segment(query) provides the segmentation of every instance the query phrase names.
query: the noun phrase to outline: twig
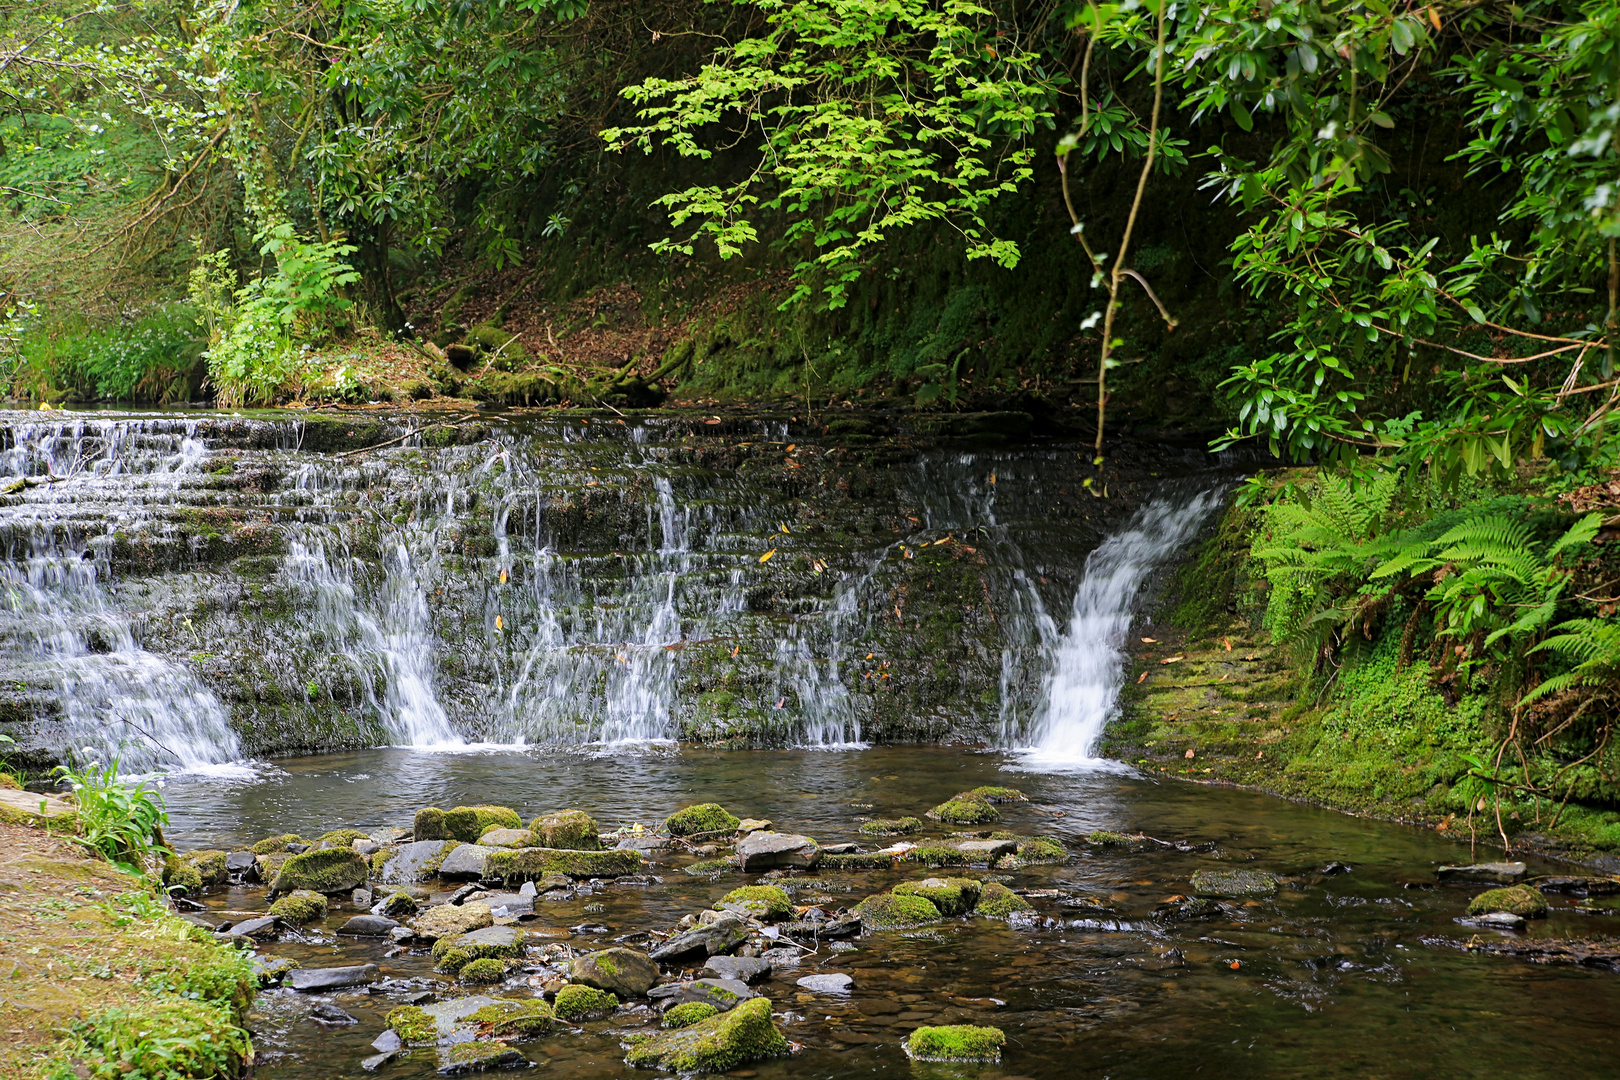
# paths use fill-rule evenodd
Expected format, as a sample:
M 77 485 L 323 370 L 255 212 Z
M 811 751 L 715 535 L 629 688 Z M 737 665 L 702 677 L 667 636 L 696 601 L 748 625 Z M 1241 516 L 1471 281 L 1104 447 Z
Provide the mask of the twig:
M 441 427 L 452 426 L 474 418 L 471 414 L 448 421 L 443 421 L 428 425 L 420 429 L 410 431 L 396 438 L 367 447 L 335 454 L 334 458 L 345 458 L 383 448 L 403 442 L 412 437 L 433 429 Z

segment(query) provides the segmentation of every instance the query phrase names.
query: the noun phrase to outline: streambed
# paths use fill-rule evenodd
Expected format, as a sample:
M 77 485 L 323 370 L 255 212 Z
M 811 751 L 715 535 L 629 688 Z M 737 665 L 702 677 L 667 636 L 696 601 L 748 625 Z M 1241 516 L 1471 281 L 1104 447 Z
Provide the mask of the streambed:
M 760 1078 L 947 1076 L 1011 1077 L 1350 1076 L 1609 1076 L 1614 1022 L 1620 1015 L 1620 976 L 1604 971 L 1527 964 L 1441 945 L 1483 932 L 1455 923 L 1479 887 L 1435 886 L 1436 866 L 1467 860 L 1467 847 L 1424 830 L 1362 820 L 1254 794 L 1107 772 L 1023 773 L 1018 756 L 919 745 L 836 752 L 672 750 L 595 756 L 582 752 L 429 753 L 382 749 L 276 761 L 255 784 L 178 780 L 168 787 L 175 846 L 237 848 L 269 834 L 408 825 L 418 806 L 499 803 L 528 816 L 577 805 L 603 825 L 654 824 L 678 807 L 709 800 L 829 843 L 860 841 L 859 820 L 919 813 L 958 791 L 981 784 L 1011 784 L 1029 793 L 1031 803 L 1002 806 L 1001 828 L 1063 839 L 1071 859 L 1006 874 L 1009 887 L 1036 891 L 1037 920 L 1024 926 L 971 917 L 912 932 L 865 933 L 845 952 L 827 944 L 761 985 L 799 1054 L 735 1072 Z M 302 942 L 286 939 L 261 948 L 315 966 L 375 961 L 393 989 L 309 995 L 267 991 L 252 1016 L 262 1078 L 429 1077 L 437 1062 L 426 1049 L 367 1073 L 360 1067 L 389 1010 L 414 995 L 455 996 L 473 991 L 434 973 L 426 949 L 388 957 L 389 942 L 338 937 L 333 933 L 356 909 L 345 901 Z M 692 856 L 653 852 L 652 885 L 600 885 L 559 901 L 541 900 L 530 928 L 579 950 L 604 947 L 629 934 L 666 929 L 759 875 L 687 876 Z M 625 1078 L 621 1035 L 657 1025 L 655 1013 L 632 1007 L 576 1031 L 515 1044 L 550 1076 Z M 1167 898 L 1187 894 L 1194 871 L 1238 867 L 1271 871 L 1286 879 L 1278 897 L 1200 920 L 1165 919 Z M 1003 1064 L 980 1067 L 913 1066 L 899 1042 L 921 1023 L 975 1023 L 998 1025 L 1009 1037 Z M 843 906 L 925 870 L 807 873 L 788 880 L 801 897 L 827 895 Z M 1569 937 L 1611 933 L 1613 917 L 1574 912 L 1575 898 L 1549 894 L 1551 917 L 1531 922 L 1524 935 Z M 1145 833 L 1184 846 L 1135 853 L 1085 844 L 1093 828 Z M 795 979 L 832 971 L 855 977 L 848 997 L 805 993 Z M 361 1023 L 327 1028 L 308 1015 L 318 1000 L 331 1000 Z M 214 911 L 262 909 L 262 891 L 211 896 Z M 499 994 L 534 995 L 520 973 Z M 1335 860 L 1351 872 L 1321 874 Z

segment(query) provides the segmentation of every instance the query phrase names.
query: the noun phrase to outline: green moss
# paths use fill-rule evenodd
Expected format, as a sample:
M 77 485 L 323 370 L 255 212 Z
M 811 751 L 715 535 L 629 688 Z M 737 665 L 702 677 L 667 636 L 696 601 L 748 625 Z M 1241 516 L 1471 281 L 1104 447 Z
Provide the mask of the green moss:
M 964 792 L 928 811 L 928 817 L 945 823 L 963 825 L 981 824 L 994 821 L 999 818 L 999 813 L 989 801 L 973 792 Z
M 286 834 L 278 836 L 271 836 L 254 843 L 249 849 L 254 855 L 265 855 L 285 852 L 288 844 L 303 842 L 296 834 Z
M 1049 837 L 1039 837 L 1021 841 L 1017 849 L 1017 856 L 1025 864 L 1031 865 L 1064 863 L 1068 858 L 1068 851 L 1060 841 Z
M 507 966 L 505 961 L 493 958 L 474 959 L 462 966 L 458 974 L 462 981 L 471 984 L 490 984 L 499 982 L 505 978 Z
M 418 880 L 425 880 L 436 876 L 445 859 L 457 848 L 461 845 L 460 841 L 450 840 L 444 842 L 444 846 L 434 855 L 423 862 L 418 871 Z
M 351 847 L 355 840 L 368 839 L 368 834 L 359 830 L 351 829 L 338 829 L 329 831 L 316 839 L 315 843 L 327 842 L 336 847 Z
M 515 810 L 506 807 L 490 805 L 480 805 L 471 807 L 459 807 L 449 812 L 447 819 L 450 823 L 455 839 L 476 843 L 477 838 L 490 829 L 495 827 L 518 829 L 524 828 L 522 820 Z M 457 830 L 457 824 L 464 819 L 452 815 L 461 815 L 463 811 L 471 811 L 474 816 L 474 822 L 467 836 Z
M 385 1022 L 392 1031 L 408 1044 L 430 1044 L 437 1041 L 437 1026 L 435 1020 L 419 1006 L 408 1005 L 395 1008 L 386 1015 Z
M 971 860 L 967 855 L 955 848 L 941 845 L 919 845 L 907 853 L 909 860 L 921 863 L 931 867 L 967 866 Z
M 171 893 L 189 896 L 200 896 L 204 891 L 203 879 L 200 870 L 194 865 L 182 862 L 176 858 L 170 858 L 165 860 L 162 876 L 163 883 Z
M 1021 791 L 1007 787 L 991 786 L 981 786 L 968 793 L 992 803 L 1002 803 L 1029 802 L 1028 797 Z
M 759 997 L 748 1000 L 735 1008 L 682 1029 L 659 1034 L 632 1047 L 626 1058 L 627 1063 L 641 1067 L 659 1067 L 678 1073 L 727 1071 L 745 1063 L 787 1054 L 791 1047 L 772 1020 L 770 999 Z
M 699 861 L 685 867 L 683 873 L 695 876 L 716 876 L 723 873 L 740 871 L 738 865 L 729 859 L 719 858 Z
M 995 882 L 991 882 L 984 885 L 980 898 L 975 909 L 976 913 L 992 918 L 1003 919 L 1020 914 L 1033 912 L 1033 906 L 1005 886 Z
M 206 1080 L 239 1075 L 253 1055 L 248 1033 L 237 1025 L 228 1010 L 202 1001 L 160 999 L 128 1007 L 110 1008 L 74 1025 L 68 1043 L 58 1051 L 47 1072 L 53 1079 L 70 1080 L 76 1077 L 110 1078 L 131 1077 L 143 1080 Z
M 1549 907 L 1545 898 L 1538 890 L 1530 886 L 1516 885 L 1503 888 L 1488 890 L 1473 897 L 1467 909 L 1469 916 L 1498 912 L 1506 912 L 1526 918 L 1538 918 L 1547 916 Z
M 703 1002 L 686 1002 L 671 1008 L 663 1014 L 660 1026 L 666 1029 L 679 1029 L 689 1027 L 719 1014 L 720 1010 L 713 1005 Z
M 618 1008 L 618 999 L 612 994 L 598 989 L 577 984 L 570 984 L 557 991 L 554 1006 L 556 1016 L 564 1020 L 577 1021 L 609 1014 Z
M 489 856 L 485 865 L 485 877 L 500 879 L 508 885 L 540 879 L 547 873 L 562 873 L 574 878 L 610 878 L 639 872 L 644 864 L 639 852 L 631 850 L 592 851 L 566 851 L 544 848 L 527 848 L 496 851 Z
M 781 887 L 770 885 L 741 887 L 733 890 L 715 905 L 716 910 L 726 909 L 741 910 L 748 914 L 767 920 L 777 920 L 791 918 L 792 906 L 788 895 Z
M 918 896 L 927 899 L 944 915 L 961 915 L 971 911 L 977 902 L 981 892 L 981 882 L 966 878 L 930 878 L 922 881 L 900 883 L 892 891 L 895 896 Z
M 670 835 L 678 837 L 735 830 L 740 823 L 740 819 L 728 812 L 718 804 L 706 803 L 685 808 L 668 817 L 665 822 L 665 828 Z
M 819 865 L 823 869 L 866 870 L 892 869 L 900 860 L 900 856 L 892 853 L 851 853 L 835 855 L 823 855 Z
M 304 924 L 324 919 L 329 911 L 325 895 L 307 890 L 296 890 L 270 904 L 269 913 L 293 923 Z
M 452 952 L 463 952 L 468 960 L 488 958 L 511 959 L 521 958 L 525 951 L 522 934 L 518 934 L 518 940 L 510 944 L 480 940 L 475 936 L 477 931 L 440 938 L 432 947 L 431 953 L 437 961 Z
M 530 831 L 538 845 L 546 848 L 566 850 L 600 850 L 602 846 L 597 822 L 582 810 L 568 809 L 537 817 L 530 824 Z
M 446 812 L 434 807 L 427 807 L 419 810 L 415 816 L 413 823 L 413 841 L 439 840 L 448 840 L 453 838 L 449 828 Z
M 876 931 L 911 928 L 938 921 L 942 917 L 939 908 L 927 898 L 915 895 L 899 895 L 884 893 L 867 897 L 853 910 L 861 917 L 863 929 Z
M 435 969 L 446 974 L 457 974 L 474 959 L 468 950 L 456 947 L 452 944 L 441 950 L 440 946 L 452 941 L 448 938 L 440 938 L 434 945 L 433 953 L 435 960 Z
M 911 1033 L 904 1045 L 905 1053 L 914 1060 L 933 1062 L 1000 1062 L 1005 1036 L 1000 1029 L 986 1026 L 949 1025 L 920 1027 Z
M 328 894 L 348 891 L 364 885 L 370 877 L 370 866 L 366 859 L 351 848 L 331 848 L 322 850 L 314 850 L 293 856 L 284 862 L 277 873 L 271 889 L 272 894 L 282 895 L 301 889 Z
M 896 819 L 873 819 L 860 823 L 859 830 L 863 835 L 880 837 L 910 835 L 920 831 L 924 824 L 921 819 L 913 816 L 907 816 Z
M 1098 846 L 1131 846 L 1138 842 L 1139 838 L 1113 831 L 1105 830 L 1094 830 L 1085 837 L 1087 843 Z
M 521 1000 L 502 1000 L 477 1010 L 467 1018 L 471 1022 L 489 1027 L 488 1034 L 498 1038 L 537 1036 L 551 1031 L 557 1024 L 556 1014 L 550 1005 L 537 998 Z

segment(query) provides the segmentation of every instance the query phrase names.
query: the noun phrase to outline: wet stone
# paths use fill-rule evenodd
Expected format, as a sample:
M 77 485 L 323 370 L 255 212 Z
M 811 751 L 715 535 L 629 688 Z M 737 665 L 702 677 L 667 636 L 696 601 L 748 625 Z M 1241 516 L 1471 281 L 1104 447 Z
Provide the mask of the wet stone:
M 1270 897 L 1278 891 L 1279 881 L 1273 874 L 1257 871 L 1235 870 L 1197 871 L 1190 880 L 1193 891 L 1200 896 L 1227 899 L 1244 899 Z
M 1460 918 L 1457 921 L 1463 924 L 1485 928 L 1503 930 L 1522 930 L 1526 925 L 1526 920 L 1523 916 L 1507 912 L 1491 912 L 1475 916 Z
M 814 993 L 849 994 L 854 982 L 851 976 L 841 973 L 829 973 L 802 977 L 797 980 L 797 985 Z
M 714 956 L 709 958 L 702 971 L 706 975 L 721 979 L 735 980 L 747 983 L 755 982 L 768 976 L 774 968 L 771 960 L 761 957 Z M 796 960 L 796 950 L 774 950 L 778 952 L 793 952 Z
M 386 884 L 404 885 L 419 882 L 429 877 L 424 867 L 442 852 L 448 841 L 428 840 L 403 844 L 385 861 L 379 880 Z
M 712 1005 L 720 1012 L 728 1011 L 742 1002 L 759 996 L 742 982 L 733 979 L 706 978 L 654 987 L 646 995 L 653 1000 L 663 1003 L 666 1008 L 693 1002 L 700 1002 Z
M 251 873 L 256 878 L 258 871 L 257 856 L 248 851 L 230 852 L 226 857 L 226 871 L 232 875 L 241 876 Z
M 1443 882 L 1484 882 L 1504 884 L 1513 884 L 1523 879 L 1527 872 L 1526 864 L 1519 862 L 1490 862 L 1476 864 L 1438 867 L 1437 878 Z
M 219 930 L 229 937 L 263 938 L 273 936 L 277 931 L 280 920 L 275 915 L 244 920 Z
M 496 1069 L 509 1069 L 529 1065 L 528 1061 L 521 1052 L 500 1042 L 464 1042 L 441 1048 L 439 1054 L 438 1074 L 444 1076 L 456 1076 Z
M 441 1038 L 450 1036 L 459 1025 L 460 1021 L 482 1008 L 496 1003 L 496 999 L 482 994 L 469 996 L 422 1006 L 424 1012 L 434 1020 L 438 1034 Z
M 311 1011 L 311 1018 L 318 1022 L 326 1025 L 343 1026 L 358 1024 L 359 1020 L 334 1004 L 326 1003 L 319 1003 Z
M 454 849 L 443 861 L 438 872 L 440 877 L 446 879 L 474 879 L 483 877 L 488 857 L 495 852 L 498 848 L 476 844 L 462 844 Z
M 1010 840 L 968 840 L 955 845 L 958 851 L 974 861 L 988 862 L 1003 855 L 1016 851 L 1018 841 Z
M 751 932 L 747 923 L 733 914 L 726 912 L 709 924 L 687 932 L 669 940 L 650 954 L 652 961 L 674 960 L 699 953 L 710 956 L 728 953 L 747 940 Z
M 400 926 L 395 920 L 377 915 L 364 914 L 352 917 L 336 932 L 341 935 L 364 937 L 381 937 L 388 936 L 392 930 Z
M 284 984 L 294 990 L 307 993 L 325 991 L 367 985 L 377 980 L 379 969 L 375 963 L 340 967 L 320 968 L 300 968 L 289 973 Z
M 814 840 L 806 836 L 762 831 L 751 833 L 736 843 L 736 852 L 743 870 L 750 872 L 786 867 L 811 868 L 819 862 L 821 855 L 820 849 Z

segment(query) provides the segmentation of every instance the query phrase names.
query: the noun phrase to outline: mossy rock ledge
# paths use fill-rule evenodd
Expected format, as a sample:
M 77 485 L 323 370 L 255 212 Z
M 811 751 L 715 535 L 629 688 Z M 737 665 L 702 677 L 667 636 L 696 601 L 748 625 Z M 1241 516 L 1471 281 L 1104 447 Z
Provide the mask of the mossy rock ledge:
M 988 799 L 974 791 L 961 793 L 927 812 L 927 817 L 947 824 L 968 825 L 982 824 L 999 820 L 999 813 Z
M 585 812 L 575 809 L 567 809 L 535 818 L 530 825 L 530 831 L 537 846 L 550 849 L 561 850 L 596 851 L 602 848 L 597 822 Z
M 577 1021 L 598 1018 L 612 1014 L 618 1008 L 618 999 L 612 994 L 594 987 L 577 984 L 569 984 L 557 991 L 554 1006 L 555 1013 L 558 1018 L 569 1021 Z
M 330 848 L 305 852 L 288 858 L 277 871 L 270 893 L 276 896 L 287 895 L 299 889 L 330 895 L 351 891 L 366 884 L 370 875 L 370 867 L 367 859 L 352 848 Z
M 634 850 L 580 851 L 536 847 L 495 851 L 485 860 L 484 877 L 500 879 L 508 885 L 540 880 L 548 873 L 561 873 L 573 878 L 612 878 L 640 872 L 644 866 L 642 856 Z
M 886 894 L 868 896 L 854 910 L 861 918 L 863 929 L 874 931 L 914 928 L 939 921 L 942 913 L 935 904 L 923 896 Z
M 1549 906 L 1543 894 L 1531 886 L 1518 885 L 1488 890 L 1477 895 L 1471 901 L 1466 912 L 1471 916 L 1500 912 L 1504 912 L 1526 918 L 1541 918 L 1547 915 Z
M 777 921 L 789 918 L 793 915 L 792 904 L 786 892 L 778 885 L 743 886 L 733 890 L 715 905 L 716 910 L 733 912 L 758 918 L 767 921 Z
M 1033 905 L 1004 885 L 997 882 L 990 882 L 983 886 L 979 899 L 974 909 L 977 914 L 990 918 L 1005 919 L 1031 914 L 1034 910 Z
M 784 1055 L 790 1051 L 788 1041 L 772 1020 L 770 999 L 757 996 L 731 1010 L 676 1030 L 664 1032 L 639 1040 L 630 1049 L 625 1061 L 633 1066 L 663 1069 L 679 1073 L 710 1073 L 727 1071 L 747 1063 Z
M 1275 895 L 1279 888 L 1280 882 L 1274 875 L 1259 871 L 1235 870 L 1209 870 L 1195 872 L 1189 880 L 1195 895 L 1220 899 L 1262 899 Z
M 892 891 L 894 896 L 915 896 L 927 899 L 944 915 L 961 915 L 969 913 L 978 901 L 982 890 L 982 882 L 967 878 L 947 878 L 931 877 L 920 881 L 903 883 L 894 887 Z

